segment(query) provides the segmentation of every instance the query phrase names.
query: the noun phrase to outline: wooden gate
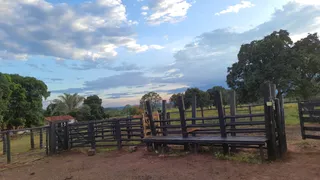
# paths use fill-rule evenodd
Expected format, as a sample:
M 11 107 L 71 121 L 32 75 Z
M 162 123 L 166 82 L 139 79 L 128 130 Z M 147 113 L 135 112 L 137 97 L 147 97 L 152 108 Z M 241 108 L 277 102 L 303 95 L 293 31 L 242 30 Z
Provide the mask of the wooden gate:
M 307 101 L 299 102 L 298 105 L 300 122 L 301 132 L 302 139 L 320 139 L 320 100 L 316 100 L 318 101 Z
M 52 154 L 60 152 L 69 148 L 69 144 L 68 139 L 69 141 L 68 125 L 68 121 L 60 121 L 56 122 L 50 122 L 49 131 L 49 153 Z

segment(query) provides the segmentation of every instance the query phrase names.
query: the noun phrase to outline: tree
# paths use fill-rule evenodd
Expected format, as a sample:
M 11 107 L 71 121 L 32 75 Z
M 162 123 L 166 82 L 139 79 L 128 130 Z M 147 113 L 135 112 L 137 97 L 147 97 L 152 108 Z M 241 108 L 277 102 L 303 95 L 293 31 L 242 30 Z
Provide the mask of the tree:
M 8 105 L 10 97 L 12 92 L 10 88 L 11 78 L 7 75 L 0 73 L 0 123 L 1 129 L 4 129 L 5 124 L 4 121 L 4 116 L 8 108 Z
M 74 109 L 70 112 L 68 114 L 76 118 L 78 122 L 79 121 L 86 121 L 95 120 L 96 117 L 91 114 L 91 110 L 89 106 L 85 104 L 84 104 L 78 108 Z
M 10 91 L 5 90 L 6 105 L 7 107 L 5 112 L 2 112 L 2 129 L 5 126 L 10 129 L 14 126 L 23 126 L 30 127 L 34 125 L 38 125 L 42 124 L 44 120 L 42 110 L 42 100 L 47 98 L 51 94 L 48 92 L 46 84 L 44 82 L 32 77 L 25 77 L 15 74 L 2 74 L 1 77 L 1 89 L 5 87 L 9 87 Z M 3 93 L 1 93 L 2 99 L 4 98 Z M 3 99 L 2 102 L 3 105 Z
M 297 75 L 294 81 L 294 91 L 290 93 L 294 95 L 294 96 L 299 97 L 305 100 L 307 100 L 314 96 L 318 95 L 320 91 L 320 41 L 317 33 L 313 33 L 315 34 L 310 34 L 306 37 L 296 42 L 293 47 L 294 58 L 295 58 L 297 63 L 295 67 Z
M 232 89 L 236 90 L 241 102 L 252 102 L 257 101 L 260 97 L 260 91 L 264 83 L 268 81 L 276 85 L 279 94 L 287 93 L 292 89 L 293 81 L 295 75 L 294 65 L 296 62 L 291 58 L 292 56 L 291 47 L 293 43 L 289 36 L 289 33 L 285 30 L 279 30 L 281 31 L 276 31 L 260 40 L 253 41 L 249 44 L 242 45 L 238 54 L 238 61 L 228 68 L 227 83 Z
M 83 101 L 84 99 L 85 98 L 81 96 L 76 93 L 72 94 L 64 93 L 64 94 L 57 97 L 60 99 L 57 99 L 53 100 L 53 104 L 55 104 L 55 108 L 53 111 L 54 113 L 58 112 L 60 114 L 67 114 L 73 111 L 79 107 Z
M 178 105 L 178 97 L 180 96 L 184 96 L 184 94 L 183 93 L 179 93 L 177 94 L 173 94 L 170 98 L 170 103 L 172 103 L 174 107 L 177 107 Z
M 90 108 L 90 113 L 92 117 L 92 118 L 96 120 L 105 118 L 104 108 L 102 106 L 102 99 L 98 98 L 100 97 L 96 95 L 91 95 L 93 96 L 89 96 L 85 99 L 84 100 L 83 104 L 89 106 Z
M 192 104 L 192 98 L 194 94 L 196 95 L 197 99 L 197 107 L 200 107 L 203 112 L 203 108 L 206 107 L 210 106 L 211 102 L 210 99 L 210 95 L 208 93 L 201 90 L 197 88 L 188 88 L 185 93 L 184 99 L 185 103 L 185 108 L 190 108 Z
M 138 108 L 140 107 L 132 106 L 128 104 L 129 105 L 126 105 L 123 109 L 123 113 L 127 115 L 133 116 L 134 115 L 140 115 L 142 113 L 140 109 Z
M 149 100 L 151 102 L 151 106 L 152 110 L 156 110 L 158 106 L 159 107 L 160 106 L 162 98 L 161 97 L 158 93 L 154 92 L 150 92 L 144 95 L 143 96 L 140 100 L 140 107 L 143 109 L 145 109 L 145 101 Z
M 216 91 L 220 91 L 222 96 L 223 105 L 225 105 L 229 104 L 229 96 L 230 90 L 228 89 L 223 88 L 225 87 L 219 86 L 215 86 L 207 90 L 208 95 L 209 93 L 211 103 L 213 104 L 211 105 L 215 105 L 215 101 L 214 96 Z

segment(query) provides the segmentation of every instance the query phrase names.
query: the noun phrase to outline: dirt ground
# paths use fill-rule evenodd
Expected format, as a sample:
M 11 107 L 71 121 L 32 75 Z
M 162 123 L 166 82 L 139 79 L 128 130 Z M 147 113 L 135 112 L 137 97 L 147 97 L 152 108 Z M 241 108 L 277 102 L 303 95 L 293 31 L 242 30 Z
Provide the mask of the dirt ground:
M 46 158 L 21 167 L 9 169 L 0 172 L 0 180 L 26 180 L 42 180 L 46 179 L 55 180 L 96 180 L 100 179 L 107 180 L 151 180 L 170 179 L 174 180 L 199 179 L 213 179 L 222 180 L 226 179 L 265 180 L 291 179 L 292 180 L 313 180 L 320 179 L 320 141 L 308 140 L 301 140 L 299 127 L 287 127 L 287 135 L 289 152 L 284 160 L 269 163 L 255 164 L 236 161 L 222 160 L 218 159 L 211 154 L 191 154 L 175 157 L 162 157 L 146 152 L 143 148 L 139 148 L 137 152 L 130 153 L 126 151 L 114 151 L 96 154 L 95 156 L 88 156 L 82 153 L 76 152 L 68 152 L 55 156 Z

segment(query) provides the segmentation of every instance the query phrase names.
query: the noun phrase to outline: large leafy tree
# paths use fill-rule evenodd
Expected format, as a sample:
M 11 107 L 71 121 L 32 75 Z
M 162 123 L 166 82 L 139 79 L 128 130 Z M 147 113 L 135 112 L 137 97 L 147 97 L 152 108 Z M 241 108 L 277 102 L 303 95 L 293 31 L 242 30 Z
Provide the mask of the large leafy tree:
M 152 109 L 155 110 L 159 107 L 160 107 L 162 98 L 161 97 L 158 93 L 151 91 L 153 92 L 150 92 L 142 96 L 142 98 L 140 100 L 140 107 L 143 109 L 145 109 L 145 101 L 149 100 L 151 103 Z
M 300 40 L 295 43 L 292 49 L 294 54 L 294 58 L 296 63 L 294 68 L 295 68 L 297 76 L 295 76 L 294 83 L 294 89 L 292 93 L 295 96 L 307 100 L 312 97 L 318 95 L 320 91 L 320 41 L 317 33 L 313 33 L 315 34 L 310 34 L 306 37 Z
M 249 44 L 242 45 L 238 54 L 238 61 L 228 68 L 227 83 L 231 88 L 236 90 L 239 97 L 242 102 L 252 102 L 259 99 L 262 86 L 266 81 L 276 84 L 279 95 L 280 94 L 289 92 L 292 88 L 294 76 L 296 75 L 294 67 L 296 63 L 292 58 L 292 53 L 291 48 L 293 43 L 289 36 L 289 33 L 285 30 L 278 31 L 275 31 L 262 39 L 253 41 Z
M 185 92 L 184 101 L 185 99 L 185 108 L 190 108 L 192 104 L 192 98 L 194 94 L 196 95 L 197 99 L 197 107 L 200 107 L 202 111 L 204 107 L 208 107 L 211 104 L 210 97 L 209 93 L 208 93 L 197 88 L 188 88 Z
M 212 105 L 215 105 L 215 101 L 214 96 L 216 91 L 220 91 L 221 92 L 223 104 L 226 105 L 230 102 L 228 102 L 229 100 L 229 96 L 230 90 L 225 88 L 221 86 L 215 86 L 207 90 L 207 94 L 208 93 L 210 97 L 210 101 L 212 102 Z
M 11 79 L 8 75 L 0 73 L 0 121 L 1 129 L 3 129 L 5 124 L 4 121 L 4 116 L 8 108 L 8 105 L 10 97 L 12 92 L 10 88 Z
M 104 108 L 102 106 L 102 99 L 98 98 L 100 97 L 96 95 L 91 95 L 93 96 L 89 96 L 85 99 L 84 100 L 83 104 L 89 106 L 90 108 L 90 113 L 92 117 L 92 118 L 96 120 L 105 118 Z
M 182 93 L 176 93 L 178 94 L 173 94 L 170 98 L 170 103 L 172 103 L 174 107 L 177 107 L 178 105 L 178 97 L 180 96 L 184 96 L 184 94 Z
M 23 126 L 29 127 L 33 125 L 40 125 L 43 121 L 42 104 L 42 100 L 47 98 L 51 94 L 48 92 L 46 84 L 44 82 L 32 77 L 25 77 L 15 74 L 0 74 L 0 86 L 1 90 L 0 97 L 0 105 L 2 110 L 0 110 L 0 118 L 3 129 L 6 125 L 8 129 L 14 126 Z

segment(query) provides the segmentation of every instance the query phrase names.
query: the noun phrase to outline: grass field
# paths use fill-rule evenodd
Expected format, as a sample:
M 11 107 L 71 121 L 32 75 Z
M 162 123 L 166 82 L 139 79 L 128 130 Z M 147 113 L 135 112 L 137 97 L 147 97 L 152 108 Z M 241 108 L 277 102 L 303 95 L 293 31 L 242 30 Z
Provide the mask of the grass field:
M 289 104 L 284 104 L 284 108 L 285 120 L 286 125 L 298 125 L 299 123 L 298 107 L 297 103 L 287 103 Z M 204 117 L 207 117 L 218 116 L 217 110 L 206 110 L 208 109 L 204 110 Z M 179 118 L 178 108 L 174 108 L 167 111 L 170 112 L 170 118 L 174 118 L 172 119 Z M 257 113 L 263 113 L 263 110 L 264 112 L 263 106 L 256 106 L 251 109 L 252 114 Z M 249 109 L 246 107 L 242 108 L 237 108 L 237 114 L 249 114 Z M 192 110 L 188 109 L 186 115 L 187 119 L 189 117 L 193 117 L 190 111 Z M 200 108 L 198 108 L 197 115 L 197 117 L 201 117 L 202 116 L 201 113 Z M 229 109 L 227 106 L 225 109 L 225 113 L 228 114 L 230 113 Z

